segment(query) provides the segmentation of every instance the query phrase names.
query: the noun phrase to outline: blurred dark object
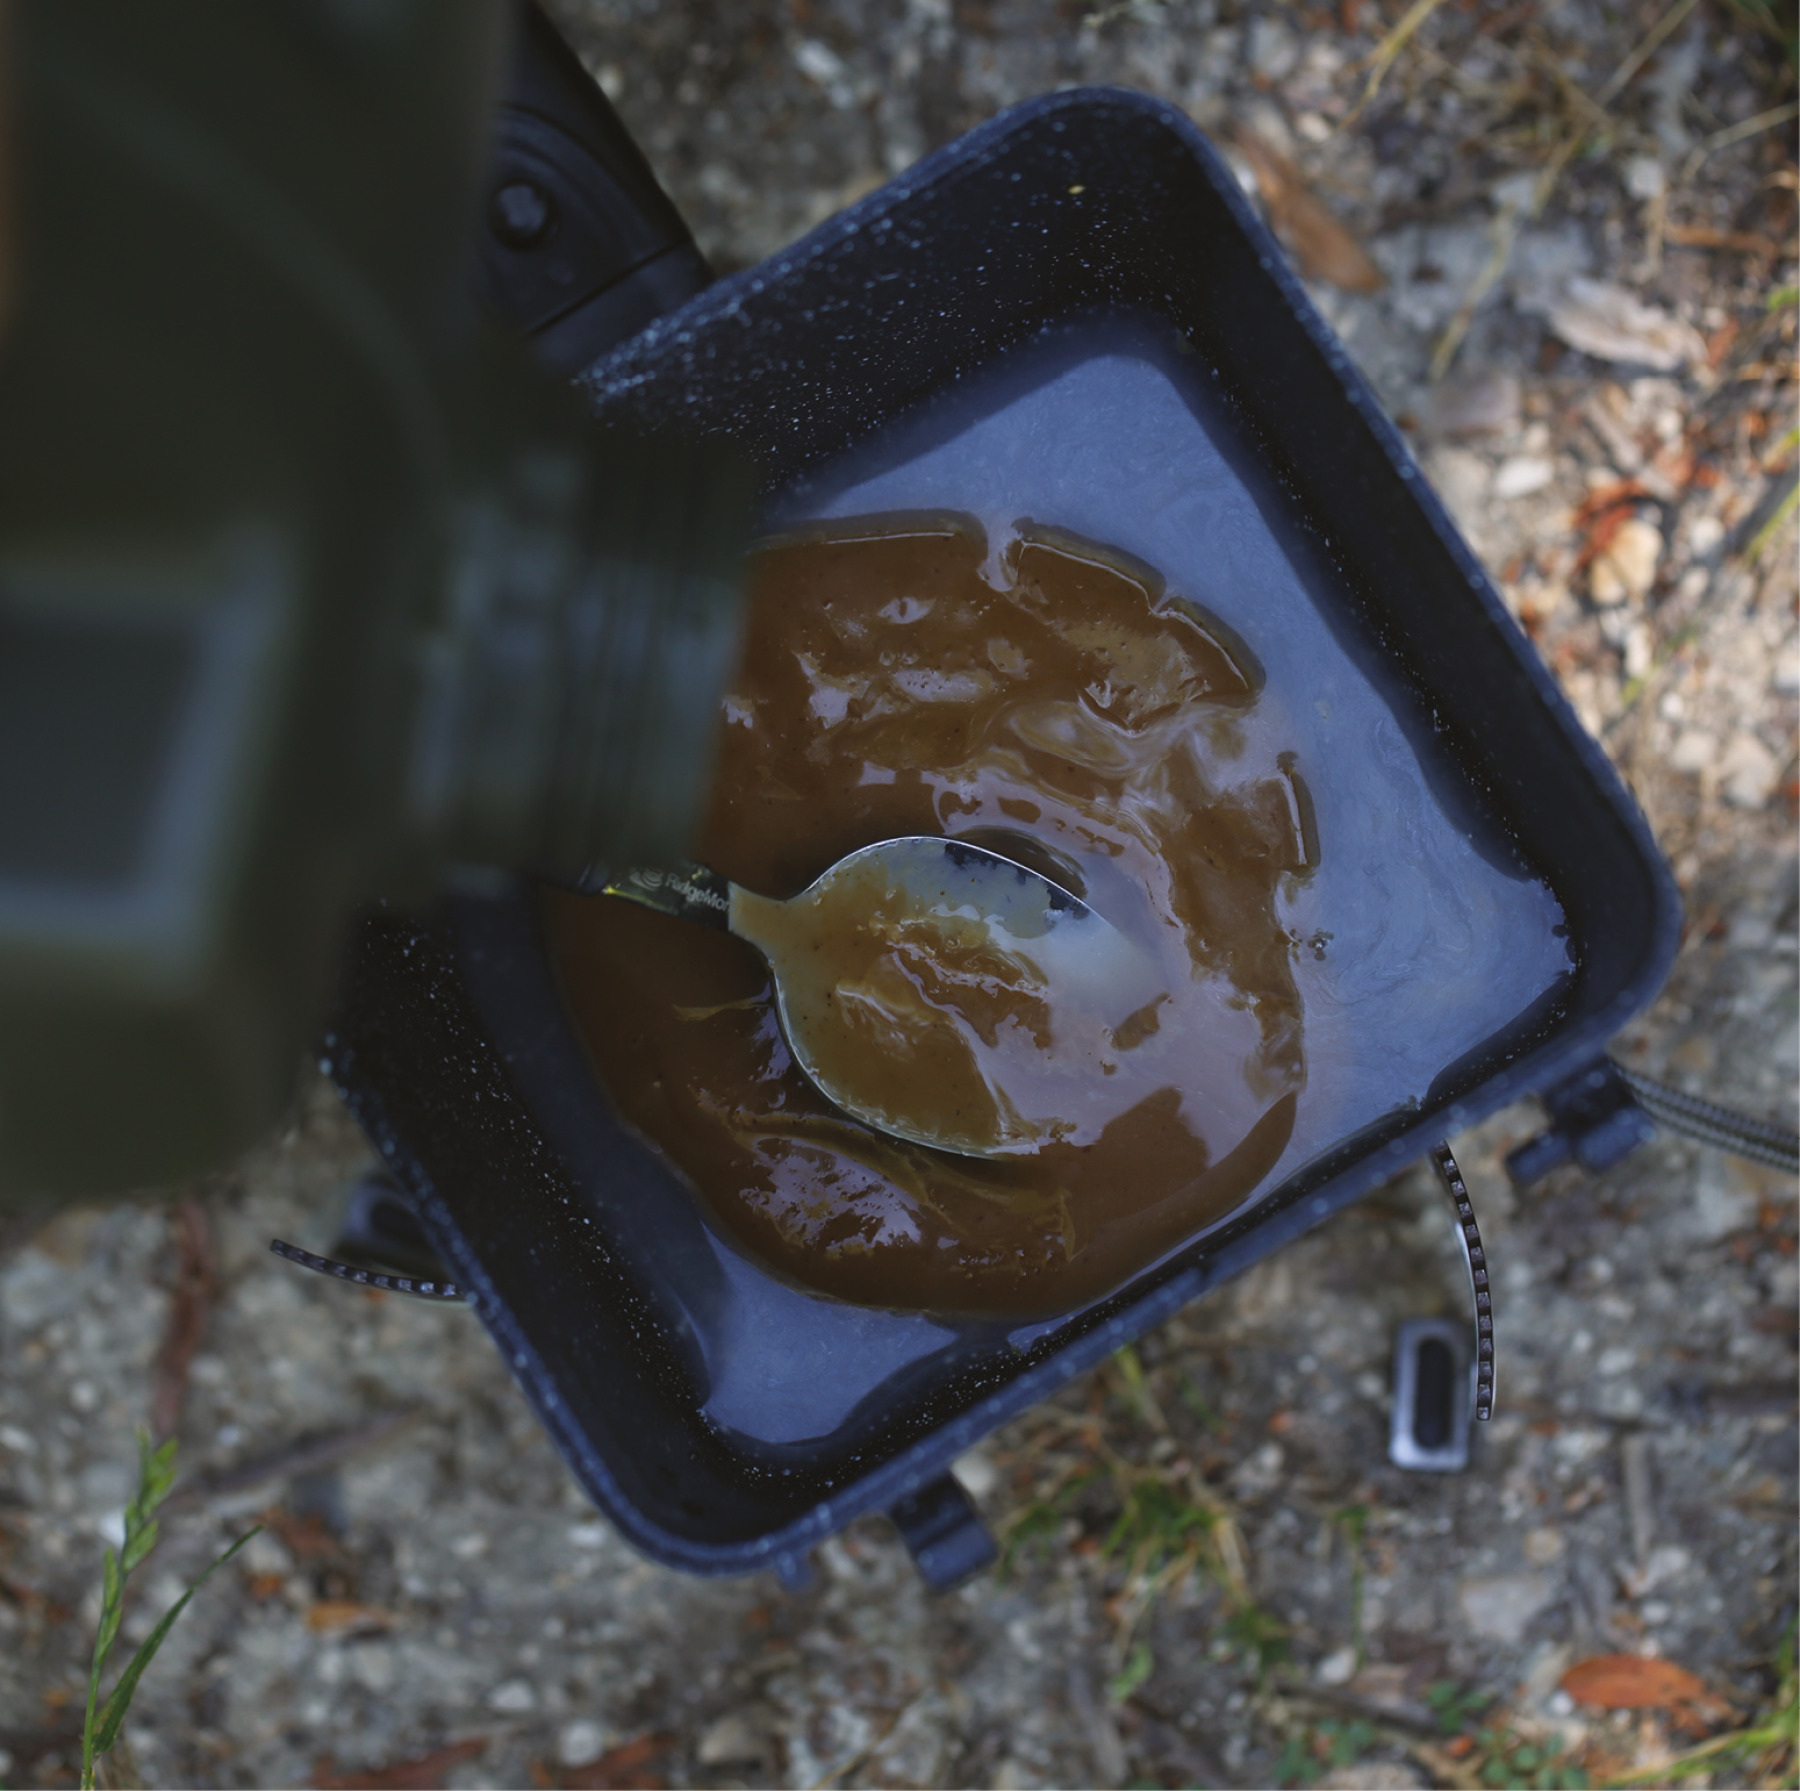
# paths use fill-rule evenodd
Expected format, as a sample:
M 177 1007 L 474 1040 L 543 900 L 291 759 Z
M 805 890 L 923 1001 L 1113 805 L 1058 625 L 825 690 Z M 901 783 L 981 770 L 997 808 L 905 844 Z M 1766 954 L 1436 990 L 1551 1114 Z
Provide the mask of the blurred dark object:
M 679 215 L 599 87 L 536 6 L 522 10 L 507 93 L 497 112 L 487 183 L 477 290 L 491 313 L 529 338 L 541 363 L 571 374 L 709 284 L 712 274 Z
M 473 239 L 490 237 L 478 282 L 504 320 L 534 331 L 552 363 L 625 319 L 633 329 L 706 276 L 684 230 L 591 83 L 571 100 L 568 53 L 534 21 L 490 171 L 495 92 L 510 42 L 501 0 L 289 0 L 163 8 L 43 3 L 14 18 L 9 130 L 15 233 L 0 248 L 10 299 L 0 340 L 0 1200 L 165 1182 L 219 1162 L 271 1123 L 326 1003 L 347 912 L 359 899 L 427 893 L 458 864 L 578 873 L 597 860 L 652 860 L 684 850 L 708 776 L 717 693 L 736 646 L 735 569 L 748 488 L 735 463 L 597 428 L 470 296 Z M 612 238 L 564 229 L 571 206 L 592 201 L 617 221 Z
M 1510 1153 L 1505 1162 L 1510 1178 L 1524 1187 L 1571 1160 L 1595 1175 L 1615 1165 L 1654 1134 L 1654 1124 L 1637 1102 L 1623 1072 L 1608 1058 L 1600 1058 L 1543 1096 L 1549 1124 L 1546 1130 Z

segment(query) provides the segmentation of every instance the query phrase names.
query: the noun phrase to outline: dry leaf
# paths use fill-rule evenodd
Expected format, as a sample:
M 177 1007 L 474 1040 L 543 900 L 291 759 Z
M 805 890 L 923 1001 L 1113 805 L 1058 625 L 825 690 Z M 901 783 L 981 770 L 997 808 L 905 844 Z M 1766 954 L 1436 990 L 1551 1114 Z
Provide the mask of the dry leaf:
M 1690 1672 L 1664 1659 L 1633 1655 L 1615 1654 L 1592 1657 L 1571 1667 L 1561 1681 L 1561 1688 L 1577 1702 L 1601 1709 L 1647 1709 L 1676 1707 L 1707 1699 L 1704 1683 Z
M 667 1783 L 666 1776 L 656 1768 L 674 1746 L 676 1738 L 668 1733 L 652 1731 L 642 1734 L 616 1747 L 588 1765 L 563 1771 L 561 1782 L 566 1791 L 660 1791 Z
M 1666 311 L 1645 304 L 1617 285 L 1574 276 L 1546 308 L 1547 321 L 1553 333 L 1570 346 L 1599 359 L 1643 366 L 1658 372 L 1672 372 L 1705 359 L 1707 346 L 1696 330 Z
M 391 1626 L 394 1620 L 391 1613 L 352 1601 L 327 1599 L 316 1601 L 307 1608 L 306 1617 L 308 1627 L 317 1632 L 327 1633 L 356 1628 L 385 1628 Z
M 265 1527 L 278 1537 L 296 1559 L 327 1565 L 341 1564 L 345 1559 L 342 1541 L 330 1532 L 321 1514 L 314 1512 L 295 1515 L 279 1507 L 271 1507 L 260 1515 Z
M 1665 240 L 1678 246 L 1721 249 L 1753 254 L 1775 259 L 1782 254 L 1782 246 L 1769 236 L 1759 233 L 1727 230 L 1714 227 L 1671 223 L 1664 226 Z
M 1248 130 L 1239 129 L 1233 139 L 1252 168 L 1273 226 L 1308 277 L 1324 280 L 1346 291 L 1369 293 L 1383 288 L 1385 278 L 1349 231 L 1309 189 L 1297 168 L 1286 158 Z
M 338 1772 L 329 1756 L 317 1764 L 312 1780 L 315 1791 L 440 1791 L 451 1768 L 482 1753 L 487 1745 L 487 1737 L 474 1737 L 439 1748 L 423 1756 L 376 1768 Z
M 1626 522 L 1637 514 L 1638 500 L 1650 496 L 1637 479 L 1624 479 L 1592 490 L 1572 512 L 1569 527 L 1581 542 L 1572 570 L 1577 573 L 1584 571 L 1611 546 Z

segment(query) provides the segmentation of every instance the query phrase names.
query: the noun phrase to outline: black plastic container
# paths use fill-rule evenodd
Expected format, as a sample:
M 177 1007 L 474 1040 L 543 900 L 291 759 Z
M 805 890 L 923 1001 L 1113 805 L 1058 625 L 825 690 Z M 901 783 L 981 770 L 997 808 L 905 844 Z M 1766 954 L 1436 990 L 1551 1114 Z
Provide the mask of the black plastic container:
M 1280 517 L 1332 586 L 1332 627 L 1353 653 L 1379 665 L 1410 725 L 1431 735 L 1445 805 L 1480 818 L 1561 903 L 1574 971 L 1492 1038 L 1438 1067 L 1426 1097 L 1338 1140 L 1247 1210 L 1085 1311 L 1029 1328 L 930 1326 L 818 1300 L 779 1285 L 714 1239 L 693 1196 L 610 1113 L 559 1002 L 526 890 L 454 900 L 428 916 L 376 915 L 361 928 L 326 1062 L 592 1498 L 645 1553 L 693 1572 L 804 1571 L 804 1551 L 867 1509 L 891 1510 L 930 1580 L 946 1584 L 983 1558 L 986 1545 L 946 1467 L 977 1439 L 1146 1329 L 1402 1169 L 1429 1145 L 1528 1093 L 1550 1093 L 1589 1071 L 1612 1034 L 1655 995 L 1676 946 L 1678 901 L 1645 824 L 1596 745 L 1587 737 L 1220 160 L 1178 113 L 1128 92 L 1087 89 L 1028 103 L 972 133 L 759 268 L 710 288 L 584 375 L 598 414 L 739 441 L 761 460 L 772 499 L 1022 345 L 1079 318 L 1121 317 L 1204 364 Z M 743 1375 L 772 1364 L 758 1425 L 722 1422 L 713 1396 L 720 1363 Z M 781 1386 L 842 1387 L 841 1412 L 781 1420 Z

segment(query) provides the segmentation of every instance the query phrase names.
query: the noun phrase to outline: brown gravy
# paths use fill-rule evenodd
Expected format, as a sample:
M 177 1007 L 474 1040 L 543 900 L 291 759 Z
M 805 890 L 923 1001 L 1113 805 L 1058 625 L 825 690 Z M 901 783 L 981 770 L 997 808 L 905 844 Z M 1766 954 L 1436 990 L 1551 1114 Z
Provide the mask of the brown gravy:
M 890 1139 L 831 1108 L 793 1064 L 777 1023 L 766 965 L 741 941 L 611 900 L 545 891 L 544 922 L 571 1010 L 618 1111 L 684 1171 L 727 1236 L 775 1270 L 810 1288 L 858 1303 L 968 1316 L 1045 1317 L 1102 1294 L 1253 1192 L 1287 1144 L 1306 1073 L 1292 939 L 1276 913 L 1282 878 L 1306 873 L 1315 857 L 1308 799 L 1291 763 L 1248 765 L 1238 717 L 1257 699 L 1261 674 L 1248 650 L 1213 618 L 1166 593 L 1158 575 L 1112 551 L 1027 522 L 997 558 L 971 518 L 868 518 L 768 544 L 755 559 L 745 660 L 727 699 L 720 767 L 699 857 L 745 888 L 785 900 L 855 848 L 904 834 L 963 835 L 1035 864 L 1163 956 L 1169 995 L 1112 1031 L 1122 1097 L 1087 1131 L 1036 1141 L 1032 1153 L 984 1162 Z

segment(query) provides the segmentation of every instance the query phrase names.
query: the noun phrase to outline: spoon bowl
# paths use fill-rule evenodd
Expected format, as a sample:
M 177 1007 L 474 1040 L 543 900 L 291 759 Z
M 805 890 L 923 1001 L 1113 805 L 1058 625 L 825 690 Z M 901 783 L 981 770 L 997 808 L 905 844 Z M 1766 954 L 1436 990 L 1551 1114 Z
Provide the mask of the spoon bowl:
M 769 964 L 781 1029 L 797 1065 L 828 1100 L 863 1123 L 906 1141 L 979 1158 L 1017 1156 L 1093 1134 L 1112 1114 L 1105 1081 L 1161 997 L 1164 978 L 1154 959 L 1078 896 L 1027 865 L 968 841 L 908 835 L 848 853 L 791 900 L 777 900 L 749 891 L 701 866 L 628 870 L 605 882 L 601 892 L 731 932 L 756 947 Z

